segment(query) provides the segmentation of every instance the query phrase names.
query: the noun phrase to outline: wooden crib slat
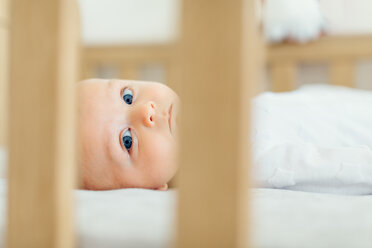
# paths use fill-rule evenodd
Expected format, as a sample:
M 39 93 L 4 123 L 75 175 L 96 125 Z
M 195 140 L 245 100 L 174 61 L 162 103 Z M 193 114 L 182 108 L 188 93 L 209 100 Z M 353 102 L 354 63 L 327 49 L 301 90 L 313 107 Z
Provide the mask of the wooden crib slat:
M 330 62 L 330 71 L 329 80 L 331 84 L 336 85 L 350 87 L 354 87 L 355 77 L 355 66 L 354 60 L 350 59 L 337 59 L 339 60 L 334 60 Z
M 140 75 L 140 66 L 147 64 L 161 64 L 173 71 L 166 70 L 167 74 L 167 81 L 172 80 L 173 76 L 177 74 L 177 72 L 173 72 L 175 66 L 179 66 L 174 61 L 174 56 L 175 48 L 174 44 L 163 44 L 161 45 L 144 45 L 100 46 L 89 46 L 84 48 L 83 74 L 85 78 L 94 77 L 97 69 L 99 65 L 108 65 L 120 69 L 117 77 L 125 79 L 139 79 Z
M 8 8 L 9 0 L 0 0 L 0 23 L 4 22 L 8 20 L 8 11 L 9 13 Z
M 96 78 L 97 76 L 97 71 L 98 65 L 92 63 L 86 64 L 88 63 L 83 63 L 82 66 L 83 68 L 81 73 L 82 79 Z
M 295 61 L 308 62 L 328 61 L 332 59 L 348 58 L 352 59 L 359 58 L 372 58 L 372 48 L 371 44 L 372 40 L 372 36 L 369 34 L 365 35 L 357 35 L 335 36 L 325 36 L 316 41 L 305 44 L 297 45 L 286 43 L 271 45 L 268 48 L 268 62 L 277 62 L 279 63 L 284 60 L 291 60 Z
M 296 64 L 291 62 L 277 62 L 271 64 L 271 86 L 272 84 L 271 90 L 275 92 L 281 92 L 294 90 L 296 87 Z
M 7 135 L 7 131 L 8 103 L 7 105 L 8 97 L 8 62 L 7 64 L 8 56 L 8 30 L 6 26 L 0 28 L 0 147 L 6 146 Z
M 248 218 L 249 152 L 249 101 L 252 91 L 250 87 L 256 78 L 258 61 L 257 54 L 259 48 L 257 40 L 257 27 L 254 12 L 253 0 L 220 0 L 214 1 L 186 0 L 184 4 L 184 16 L 182 50 L 182 83 L 179 87 L 183 105 L 181 135 L 179 185 L 179 215 L 177 248 L 200 247 L 246 247 L 249 236 L 247 222 Z
M 74 96 L 78 65 L 77 61 L 79 28 L 76 0 L 12 0 L 11 21 L 12 27 L 10 36 L 11 40 L 10 89 L 10 154 L 9 181 L 8 224 L 7 243 L 8 247 L 35 247 L 42 248 L 57 247 L 62 248 L 74 246 L 72 203 L 72 190 L 75 185 L 75 115 Z
M 140 79 L 139 78 L 139 68 L 138 64 L 134 63 L 122 63 L 120 66 L 120 73 L 119 77 L 123 79 L 136 80 Z
M 181 70 L 180 65 L 179 59 L 178 55 L 176 55 L 172 57 L 168 63 L 165 63 L 165 69 L 164 67 L 166 74 L 165 79 L 165 83 L 171 87 L 178 92 L 178 89 L 181 82 L 181 78 L 180 71 Z

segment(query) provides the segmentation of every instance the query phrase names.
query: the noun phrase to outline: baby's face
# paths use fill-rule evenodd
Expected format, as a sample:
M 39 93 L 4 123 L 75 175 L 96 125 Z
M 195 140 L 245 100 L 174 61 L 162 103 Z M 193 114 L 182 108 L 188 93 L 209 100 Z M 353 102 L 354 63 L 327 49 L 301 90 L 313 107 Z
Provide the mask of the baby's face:
M 79 83 L 79 128 L 81 148 L 81 171 L 83 187 L 87 189 L 96 189 L 135 188 L 166 189 L 168 181 L 172 178 L 176 171 L 177 133 L 176 118 L 179 102 L 177 95 L 169 88 L 162 84 L 156 83 L 122 80 L 113 80 L 91 79 Z

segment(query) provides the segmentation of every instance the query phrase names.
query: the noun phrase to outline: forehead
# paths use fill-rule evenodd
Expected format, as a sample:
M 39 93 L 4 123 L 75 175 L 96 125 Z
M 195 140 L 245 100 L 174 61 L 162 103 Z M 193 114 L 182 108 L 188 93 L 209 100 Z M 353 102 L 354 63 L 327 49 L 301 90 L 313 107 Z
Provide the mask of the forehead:
M 85 163 L 90 176 L 91 175 L 96 178 L 103 178 L 108 181 L 112 182 L 115 177 L 113 173 L 115 169 L 110 158 L 108 151 L 108 137 L 113 135 L 106 130 L 115 131 L 111 128 L 107 128 L 113 123 L 113 118 L 118 116 L 115 112 L 115 103 L 109 93 L 109 85 L 107 80 L 90 80 L 79 83 L 79 95 L 78 99 L 79 103 L 79 131 L 82 148 L 82 159 Z
M 109 83 L 109 80 L 87 80 L 80 83 L 79 88 L 78 100 L 79 104 L 79 113 L 81 117 L 92 119 L 97 118 L 103 120 L 110 116 L 110 112 L 114 110 L 117 103 L 116 99 L 120 101 L 120 91 L 118 92 L 112 88 L 112 84 Z M 117 94 L 117 97 L 114 95 Z

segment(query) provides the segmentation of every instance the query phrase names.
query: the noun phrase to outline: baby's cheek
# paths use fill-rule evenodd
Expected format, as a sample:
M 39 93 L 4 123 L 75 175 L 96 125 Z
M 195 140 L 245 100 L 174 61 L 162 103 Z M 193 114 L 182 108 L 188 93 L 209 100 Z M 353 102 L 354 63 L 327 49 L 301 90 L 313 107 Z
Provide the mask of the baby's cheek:
M 147 159 L 148 161 L 147 165 L 149 173 L 157 179 L 164 183 L 170 179 L 173 175 L 175 171 L 174 164 L 175 166 L 175 148 L 172 142 L 166 138 L 162 137 L 158 137 L 152 145 L 152 149 L 149 149 L 148 155 Z

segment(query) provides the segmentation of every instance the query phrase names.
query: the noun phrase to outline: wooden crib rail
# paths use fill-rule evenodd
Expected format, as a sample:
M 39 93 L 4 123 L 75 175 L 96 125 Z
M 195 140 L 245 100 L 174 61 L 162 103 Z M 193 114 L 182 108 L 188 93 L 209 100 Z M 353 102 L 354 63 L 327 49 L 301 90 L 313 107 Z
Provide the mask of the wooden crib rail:
M 91 78 L 98 77 L 96 70 L 103 66 L 110 66 L 117 70 L 117 74 L 116 77 L 126 79 L 130 79 L 139 80 L 141 67 L 147 64 L 159 64 L 163 66 L 166 74 L 165 77 L 165 82 L 171 82 L 176 80 L 176 72 L 175 68 L 179 66 L 176 61 L 176 44 L 148 44 L 144 45 L 133 45 L 99 46 L 86 46 L 83 51 L 82 70 L 83 78 Z
M 277 91 L 286 91 L 295 89 L 296 85 L 296 68 L 298 64 L 306 62 L 326 62 L 329 66 L 329 82 L 332 84 L 353 87 L 355 84 L 355 69 L 356 61 L 362 59 L 372 59 L 372 35 L 364 35 L 362 36 L 330 36 L 321 38 L 317 41 L 302 45 L 298 45 L 286 43 L 282 44 L 268 46 L 268 62 L 271 69 L 272 90 Z
M 249 150 L 249 101 L 252 91 L 251 87 L 257 79 L 260 44 L 258 37 L 258 26 L 255 19 L 253 0 L 216 0 L 211 1 L 187 0 L 184 4 L 182 51 L 182 81 L 180 93 L 183 100 L 181 139 L 181 166 L 179 176 L 179 207 L 178 240 L 177 247 L 183 248 L 196 247 L 247 247 L 248 237 L 248 220 Z
M 8 21 L 8 17 L 9 7 L 8 9 L 9 0 L 0 0 L 0 23 L 2 23 L 1 25 L 7 22 Z
M 9 141 L 10 153 L 9 167 L 8 220 L 7 247 L 25 247 L 46 248 L 55 247 L 66 248 L 74 246 L 74 233 L 72 213 L 73 208 L 72 195 L 75 184 L 75 113 L 74 96 L 78 65 L 77 61 L 78 49 L 79 26 L 76 0 L 12 0 L 10 20 L 11 20 L 10 79 L 10 137 Z
M 9 26 L 8 13 L 8 0 L 0 0 L 0 147 L 4 147 L 6 144 L 7 134 L 6 129 L 7 131 L 7 119 L 8 107 L 7 102 L 8 94 L 8 62 L 7 64 L 8 56 L 8 30 Z

